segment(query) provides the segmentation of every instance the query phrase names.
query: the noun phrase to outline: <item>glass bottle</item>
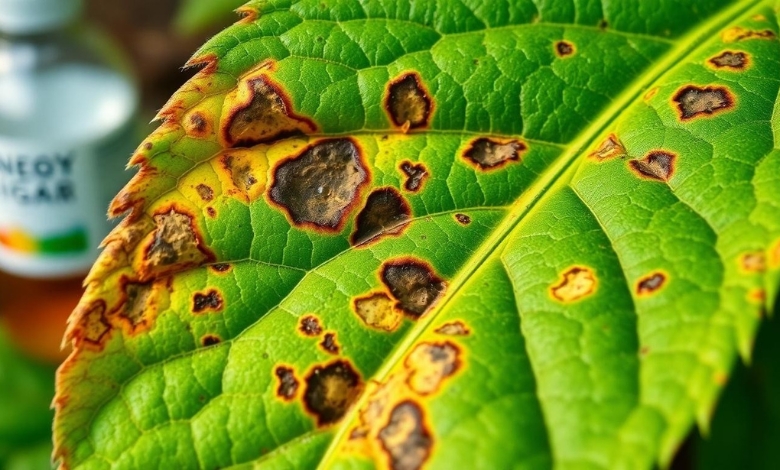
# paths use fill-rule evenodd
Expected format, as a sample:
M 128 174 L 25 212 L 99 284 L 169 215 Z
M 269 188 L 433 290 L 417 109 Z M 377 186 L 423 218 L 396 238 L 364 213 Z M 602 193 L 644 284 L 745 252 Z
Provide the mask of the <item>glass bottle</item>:
M 131 175 L 123 170 L 137 138 L 135 118 L 138 100 L 137 88 L 122 55 L 105 36 L 79 20 L 82 0 L 0 0 L 0 272 L 0 318 L 21 347 L 43 358 L 55 359 L 66 319 L 81 294 L 80 282 L 98 255 L 98 245 L 111 227 L 105 215 L 109 202 Z

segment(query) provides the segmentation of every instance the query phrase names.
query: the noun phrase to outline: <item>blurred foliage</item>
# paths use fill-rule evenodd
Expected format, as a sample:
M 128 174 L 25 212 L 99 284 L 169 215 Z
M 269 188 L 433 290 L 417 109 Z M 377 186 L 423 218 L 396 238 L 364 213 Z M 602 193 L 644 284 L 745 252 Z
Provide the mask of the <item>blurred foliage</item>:
M 777 305 L 773 318 L 766 320 L 760 330 L 751 367 L 741 366 L 737 368 L 722 398 L 712 424 L 710 436 L 697 439 L 696 468 L 703 470 L 747 468 L 757 470 L 780 469 L 780 341 L 780 304 Z
M 51 449 L 51 423 L 53 415 L 50 405 L 54 392 L 54 367 L 38 363 L 26 358 L 16 351 L 9 342 L 5 331 L 0 330 L 0 468 L 8 470 L 33 470 L 49 468 Z
M 182 34 L 188 35 L 199 32 L 221 23 L 228 23 L 232 17 L 235 17 L 233 11 L 245 3 L 245 0 L 182 0 L 181 5 L 174 22 L 176 30 Z

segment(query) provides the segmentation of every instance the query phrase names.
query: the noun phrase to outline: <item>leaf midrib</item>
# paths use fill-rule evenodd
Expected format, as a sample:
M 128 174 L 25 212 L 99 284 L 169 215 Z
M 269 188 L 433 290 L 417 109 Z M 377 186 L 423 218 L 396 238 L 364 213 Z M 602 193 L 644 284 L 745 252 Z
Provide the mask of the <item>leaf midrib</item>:
M 593 145 L 598 137 L 609 128 L 625 109 L 662 77 L 676 67 L 680 60 L 706 43 L 706 38 L 718 33 L 724 26 L 738 18 L 754 7 L 771 0 L 745 0 L 736 3 L 689 32 L 680 39 L 676 46 L 628 88 L 619 95 L 610 107 L 600 113 L 599 118 L 575 138 L 569 146 L 569 150 L 560 155 L 544 174 L 511 206 L 507 215 L 464 265 L 460 272 L 450 281 L 445 299 L 436 306 L 435 310 L 423 316 L 398 344 L 385 362 L 375 373 L 372 379 L 380 382 L 389 375 L 395 365 L 399 362 L 445 306 L 450 302 L 484 262 L 506 245 L 510 233 L 536 210 L 539 202 L 554 192 L 554 188 L 567 186 L 576 170 L 575 164 L 584 151 Z M 334 457 L 347 431 L 345 424 L 351 422 L 367 400 L 367 395 L 363 394 L 342 419 L 341 424 L 318 466 L 323 469 Z

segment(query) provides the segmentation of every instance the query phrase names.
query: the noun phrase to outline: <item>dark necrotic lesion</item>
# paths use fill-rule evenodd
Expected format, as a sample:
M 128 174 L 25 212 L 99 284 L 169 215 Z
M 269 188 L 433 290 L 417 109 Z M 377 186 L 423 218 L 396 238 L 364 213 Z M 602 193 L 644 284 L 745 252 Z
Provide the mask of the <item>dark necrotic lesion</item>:
M 635 173 L 642 177 L 654 180 L 663 181 L 669 181 L 673 174 L 676 156 L 670 152 L 660 151 L 654 151 L 647 154 L 643 159 L 631 160 L 628 163 Z
M 411 192 L 417 192 L 421 189 L 424 182 L 428 176 L 428 172 L 426 168 L 423 164 L 414 164 L 408 161 L 403 161 L 400 168 L 407 178 L 403 188 Z
M 400 127 L 407 125 L 412 129 L 423 127 L 427 125 L 432 111 L 432 101 L 422 86 L 421 81 L 418 75 L 414 73 L 410 73 L 401 77 L 390 85 L 387 103 L 389 114 L 394 124 Z
M 685 86 L 674 96 L 673 100 L 677 105 L 680 116 L 684 121 L 702 115 L 710 115 L 730 109 L 734 106 L 734 100 L 732 95 L 725 87 L 719 86 L 698 87 L 696 86 Z
M 500 167 L 510 162 L 519 162 L 521 159 L 521 155 L 527 148 L 524 143 L 516 140 L 512 140 L 504 142 L 488 138 L 479 138 L 472 143 L 469 149 L 465 152 L 464 157 L 482 169 L 491 169 Z
M 717 56 L 710 59 L 709 62 L 717 68 L 729 68 L 737 70 L 745 69 L 748 61 L 747 53 L 742 52 L 725 51 Z
M 303 399 L 307 409 L 316 416 L 318 425 L 322 426 L 334 423 L 340 420 L 358 397 L 362 389 L 362 378 L 347 361 L 337 361 L 324 366 L 316 366 L 307 377 Z
M 287 211 L 295 224 L 310 224 L 323 229 L 336 230 L 341 227 L 345 215 L 353 204 L 362 185 L 368 180 L 369 174 L 360 157 L 359 149 L 351 139 L 330 139 L 312 145 L 297 157 L 285 161 L 276 168 L 274 181 L 270 193 L 271 199 Z
M 397 307 L 413 318 L 419 317 L 424 313 L 443 295 L 447 284 L 435 274 L 429 266 L 419 262 L 409 260 L 398 262 L 388 263 L 383 268 L 381 275 L 382 281 L 388 288 L 391 294 L 397 301 Z
M 382 188 L 371 193 L 368 198 L 366 204 L 356 218 L 356 229 L 351 238 L 352 245 L 359 245 L 376 238 L 386 233 L 398 233 L 403 229 L 410 217 L 411 213 L 410 207 L 403 197 L 394 188 Z
M 214 311 L 221 310 L 223 303 L 223 301 L 219 293 L 215 290 L 210 290 L 205 293 L 195 293 L 193 300 L 193 313 L 201 313 L 208 310 Z
M 571 55 L 574 53 L 575 49 L 573 44 L 567 41 L 560 41 L 556 43 L 556 51 L 558 56 L 562 57 L 566 57 Z

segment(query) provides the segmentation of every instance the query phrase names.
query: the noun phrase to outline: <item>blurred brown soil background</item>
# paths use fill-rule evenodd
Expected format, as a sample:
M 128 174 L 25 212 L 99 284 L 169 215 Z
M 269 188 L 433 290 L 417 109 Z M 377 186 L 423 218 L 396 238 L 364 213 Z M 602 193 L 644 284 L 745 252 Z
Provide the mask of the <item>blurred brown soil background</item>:
M 209 31 L 190 36 L 184 36 L 174 30 L 172 23 L 180 2 L 176 0 L 86 0 L 86 16 L 89 21 L 99 26 L 119 43 L 132 61 L 141 87 L 142 97 L 141 107 L 143 119 L 151 119 L 155 112 L 161 108 L 174 91 L 192 75 L 194 71 L 182 71 L 182 67 L 187 60 L 208 38 L 226 25 L 218 25 Z

